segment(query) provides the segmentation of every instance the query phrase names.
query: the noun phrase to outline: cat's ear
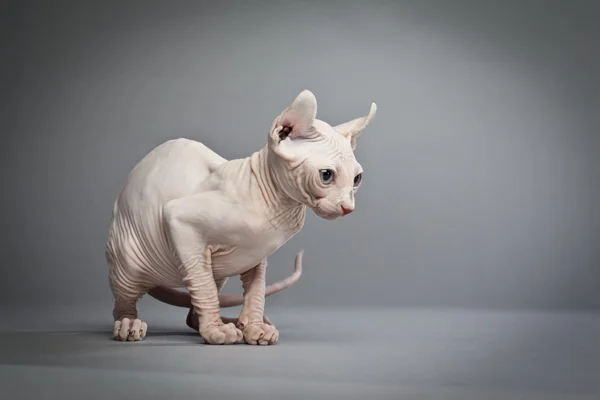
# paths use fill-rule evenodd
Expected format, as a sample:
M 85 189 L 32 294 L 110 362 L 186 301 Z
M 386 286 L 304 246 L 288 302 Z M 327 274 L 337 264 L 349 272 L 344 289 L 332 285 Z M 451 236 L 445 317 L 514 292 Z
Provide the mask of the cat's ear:
M 307 138 L 316 134 L 313 124 L 316 118 L 317 106 L 317 102 L 313 93 L 308 90 L 303 90 L 295 99 L 279 116 L 275 121 L 270 133 L 270 139 L 272 146 L 276 151 L 280 148 L 282 157 L 284 150 L 280 147 L 285 145 L 281 142 L 291 139 Z
M 356 148 L 356 139 L 362 132 L 365 127 L 372 121 L 375 116 L 377 109 L 376 103 L 372 103 L 368 115 L 338 125 L 333 128 L 351 141 L 352 150 Z

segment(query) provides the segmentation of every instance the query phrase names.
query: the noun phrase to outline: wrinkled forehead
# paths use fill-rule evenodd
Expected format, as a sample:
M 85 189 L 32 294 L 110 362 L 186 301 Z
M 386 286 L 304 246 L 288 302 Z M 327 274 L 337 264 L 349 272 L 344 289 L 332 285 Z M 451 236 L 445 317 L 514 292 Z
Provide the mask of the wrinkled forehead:
M 336 130 L 330 125 L 328 123 L 318 119 L 314 119 L 313 126 L 321 135 L 328 137 L 329 141 L 334 143 L 339 149 L 345 153 L 349 154 L 354 158 L 354 154 L 349 140 Z
M 360 166 L 357 161 L 351 146 L 350 140 L 337 131 L 329 124 L 316 118 L 312 126 L 322 135 L 328 139 L 320 143 L 319 150 L 316 152 L 326 157 L 334 159 L 339 166 L 353 169 Z

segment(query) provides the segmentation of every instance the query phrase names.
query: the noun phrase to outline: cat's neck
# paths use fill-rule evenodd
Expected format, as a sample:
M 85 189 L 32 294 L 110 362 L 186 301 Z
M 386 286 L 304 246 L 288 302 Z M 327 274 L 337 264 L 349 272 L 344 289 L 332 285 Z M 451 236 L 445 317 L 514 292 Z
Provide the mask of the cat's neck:
M 295 225 L 303 222 L 305 215 L 306 206 L 305 206 L 289 196 L 278 183 L 274 168 L 270 161 L 268 145 L 250 156 L 250 167 L 260 196 L 260 200 L 266 208 L 270 216 L 279 220 L 279 223 Z

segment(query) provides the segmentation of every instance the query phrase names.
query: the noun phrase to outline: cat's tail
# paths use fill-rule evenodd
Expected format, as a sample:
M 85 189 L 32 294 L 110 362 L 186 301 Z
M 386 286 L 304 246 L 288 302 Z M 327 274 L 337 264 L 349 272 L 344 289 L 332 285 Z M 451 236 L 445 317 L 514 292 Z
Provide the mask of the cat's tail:
M 191 299 L 189 293 L 166 287 L 159 286 L 150 290 L 147 294 L 160 301 L 177 307 L 192 308 Z M 265 298 L 279 292 L 293 285 L 300 277 L 302 273 L 302 260 L 304 251 L 302 250 L 296 254 L 294 269 L 293 273 L 285 279 L 269 285 L 265 289 Z M 219 294 L 219 302 L 221 308 L 233 307 L 243 305 L 244 299 L 242 292 L 233 294 Z

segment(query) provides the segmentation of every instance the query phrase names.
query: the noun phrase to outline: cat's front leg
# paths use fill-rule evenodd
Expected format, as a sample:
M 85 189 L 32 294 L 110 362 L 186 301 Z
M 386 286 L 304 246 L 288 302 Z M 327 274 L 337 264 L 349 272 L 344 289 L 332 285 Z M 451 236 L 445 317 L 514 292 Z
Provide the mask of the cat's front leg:
M 262 262 L 250 270 L 241 275 L 242 284 L 244 296 L 244 304 L 237 325 L 243 332 L 244 341 L 248 344 L 257 345 L 268 345 L 276 343 L 279 337 L 279 333 L 274 325 L 265 323 L 264 316 L 266 273 L 267 261 L 263 260 Z
M 170 207 L 165 209 L 165 220 L 170 238 L 175 251 L 179 259 L 181 271 L 185 285 L 190 294 L 192 306 L 198 317 L 199 333 L 207 344 L 232 344 L 241 340 L 243 336 L 241 331 L 232 323 L 224 323 L 221 318 L 217 284 L 214 278 L 212 268 L 212 249 L 199 233 L 198 225 L 194 223 L 194 213 L 188 213 L 190 207 Z

